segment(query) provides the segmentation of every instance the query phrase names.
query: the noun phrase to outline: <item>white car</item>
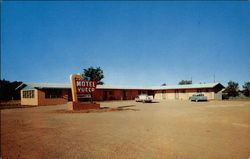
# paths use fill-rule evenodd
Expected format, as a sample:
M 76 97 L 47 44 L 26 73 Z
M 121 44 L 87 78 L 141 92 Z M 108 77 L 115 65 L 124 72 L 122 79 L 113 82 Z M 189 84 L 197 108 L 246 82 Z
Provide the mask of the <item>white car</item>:
M 196 93 L 194 94 L 190 97 L 188 98 L 192 101 L 197 101 L 195 102 L 202 101 L 207 101 L 207 97 L 205 96 L 203 95 L 205 94 L 200 93 Z
M 153 100 L 153 96 L 152 95 L 142 94 L 138 96 L 135 98 L 136 103 L 137 102 L 152 102 Z

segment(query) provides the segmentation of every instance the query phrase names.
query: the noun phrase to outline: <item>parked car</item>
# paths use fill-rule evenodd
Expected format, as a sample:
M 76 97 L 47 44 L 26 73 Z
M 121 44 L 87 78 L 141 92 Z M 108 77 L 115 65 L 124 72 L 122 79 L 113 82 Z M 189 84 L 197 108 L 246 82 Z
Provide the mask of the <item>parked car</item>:
M 140 95 L 138 95 L 135 99 L 136 102 L 152 102 L 153 100 L 153 96 L 152 95 L 142 94 Z
M 207 97 L 205 96 L 203 95 L 205 94 L 199 93 L 195 93 L 197 94 L 193 94 L 190 98 L 189 96 L 189 100 L 198 102 L 199 101 L 207 101 Z

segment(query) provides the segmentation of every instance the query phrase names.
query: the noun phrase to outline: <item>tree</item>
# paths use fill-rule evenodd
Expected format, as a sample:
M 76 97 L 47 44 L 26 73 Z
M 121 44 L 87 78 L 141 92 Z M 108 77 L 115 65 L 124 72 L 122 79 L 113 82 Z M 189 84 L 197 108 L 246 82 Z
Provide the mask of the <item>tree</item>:
M 249 97 L 250 95 L 250 80 L 249 82 L 245 82 L 243 86 L 241 87 L 243 87 L 243 91 L 244 95 Z
M 0 80 L 0 101 L 15 100 L 19 100 L 20 98 L 20 90 L 16 90 L 16 88 L 23 82 L 16 82 L 18 81 L 11 82 L 4 79 L 2 80 Z
M 96 81 L 98 85 L 99 84 L 101 85 L 105 83 L 101 81 L 104 77 L 103 72 L 103 70 L 99 67 L 93 68 L 95 67 L 90 66 L 92 67 L 86 68 L 88 69 L 83 69 L 84 72 L 83 77 L 84 80 Z
M 183 80 L 178 83 L 180 85 L 192 84 L 192 80 Z
M 164 83 L 160 86 L 166 86 L 166 83 Z
M 239 85 L 237 82 L 230 81 L 229 80 L 228 85 L 225 90 L 225 91 L 228 95 L 230 97 L 234 97 L 238 95 Z

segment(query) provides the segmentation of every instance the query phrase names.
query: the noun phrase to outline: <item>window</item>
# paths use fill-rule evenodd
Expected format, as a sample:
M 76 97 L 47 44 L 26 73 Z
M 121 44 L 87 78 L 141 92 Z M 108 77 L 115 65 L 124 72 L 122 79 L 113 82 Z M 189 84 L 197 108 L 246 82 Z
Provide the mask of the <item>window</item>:
M 186 90 L 182 90 L 182 93 L 186 93 Z
M 114 95 L 114 91 L 108 91 L 109 96 L 110 95 Z
M 129 96 L 130 96 L 132 92 L 129 90 L 127 92 L 126 90 L 126 95 Z
M 34 98 L 34 90 L 25 90 L 27 91 L 23 91 L 23 98 Z
M 45 98 L 62 98 L 62 90 L 60 89 L 46 89 L 44 90 L 45 94 Z

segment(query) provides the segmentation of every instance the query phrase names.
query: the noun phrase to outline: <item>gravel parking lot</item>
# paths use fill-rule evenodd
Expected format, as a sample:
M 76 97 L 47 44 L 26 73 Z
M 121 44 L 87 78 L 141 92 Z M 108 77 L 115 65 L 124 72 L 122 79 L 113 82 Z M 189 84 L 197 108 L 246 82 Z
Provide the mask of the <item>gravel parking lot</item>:
M 3 159 L 29 158 L 36 159 L 51 159 L 60 158 L 71 159 L 96 158 L 105 159 L 130 158 L 189 159 L 248 159 L 250 151 L 250 101 L 216 101 L 202 102 L 178 101 L 162 101 L 154 103 L 137 103 L 133 101 L 116 101 L 114 102 L 102 102 L 101 107 L 112 108 L 122 108 L 116 111 L 100 111 L 80 113 L 72 113 L 66 112 L 67 105 L 45 106 L 27 108 L 7 109 L 1 110 L 1 152 Z

